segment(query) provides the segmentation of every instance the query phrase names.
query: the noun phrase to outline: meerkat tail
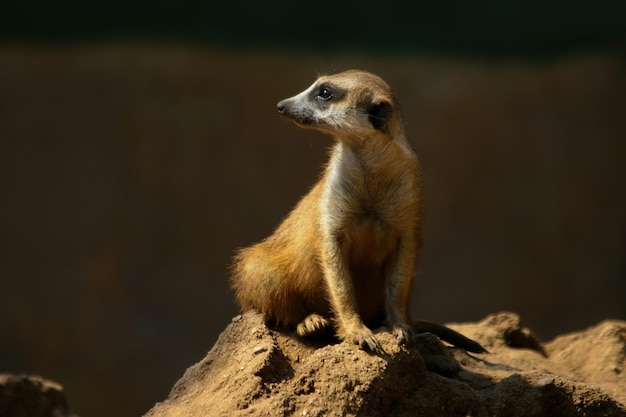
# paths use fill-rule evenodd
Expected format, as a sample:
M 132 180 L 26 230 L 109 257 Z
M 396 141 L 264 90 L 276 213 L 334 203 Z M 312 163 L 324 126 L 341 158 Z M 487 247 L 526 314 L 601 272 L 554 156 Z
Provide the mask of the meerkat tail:
M 433 333 L 441 339 L 457 347 L 463 348 L 467 351 L 475 353 L 489 353 L 486 349 L 477 342 L 443 325 L 425 321 L 415 321 L 413 324 L 413 328 L 416 333 L 427 333 L 425 332 Z

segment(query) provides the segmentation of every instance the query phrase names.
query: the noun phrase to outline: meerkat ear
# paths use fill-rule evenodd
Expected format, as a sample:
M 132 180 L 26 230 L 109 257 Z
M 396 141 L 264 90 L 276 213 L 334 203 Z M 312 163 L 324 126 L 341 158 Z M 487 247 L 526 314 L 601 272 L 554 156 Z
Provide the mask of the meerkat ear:
M 377 103 L 373 103 L 368 107 L 367 111 L 369 120 L 373 127 L 378 130 L 382 130 L 387 121 L 392 114 L 393 113 L 393 109 L 391 104 L 385 101 L 382 101 Z

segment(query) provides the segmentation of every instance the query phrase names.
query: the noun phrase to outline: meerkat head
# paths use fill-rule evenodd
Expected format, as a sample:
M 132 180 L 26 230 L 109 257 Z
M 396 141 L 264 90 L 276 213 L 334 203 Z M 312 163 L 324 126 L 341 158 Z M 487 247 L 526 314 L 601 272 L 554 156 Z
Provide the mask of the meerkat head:
M 355 70 L 350 70 L 338 74 L 319 77 L 309 88 L 293 97 L 280 101 L 277 105 L 277 110 L 280 115 L 293 121 L 301 127 L 315 129 L 331 135 L 339 139 L 362 138 L 369 137 L 373 135 L 394 136 L 397 128 L 401 123 L 396 101 L 387 83 L 379 77 L 368 72 Z

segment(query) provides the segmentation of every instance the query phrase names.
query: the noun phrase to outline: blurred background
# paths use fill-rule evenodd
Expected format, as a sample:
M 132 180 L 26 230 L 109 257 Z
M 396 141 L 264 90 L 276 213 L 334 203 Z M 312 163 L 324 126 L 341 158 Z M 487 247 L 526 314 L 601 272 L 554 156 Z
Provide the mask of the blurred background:
M 29 2 L 4 2 L 0 11 L 0 372 L 36 373 L 63 383 L 73 409 L 81 416 L 138 416 L 165 397 L 186 368 L 202 358 L 237 311 L 228 283 L 228 265 L 235 249 L 260 240 L 270 233 L 318 177 L 332 140 L 318 133 L 299 129 L 276 116 L 275 103 L 306 88 L 318 74 L 360 67 L 379 74 L 392 86 L 403 108 L 409 136 L 423 163 L 425 244 L 413 293 L 413 316 L 442 322 L 478 320 L 501 310 L 514 310 L 544 340 L 612 318 L 626 319 L 626 9 L 621 1 L 519 2 L 362 2 L 357 6 L 337 3 L 237 2 L 219 4 L 189 0 L 173 2 L 143 0 L 96 2 L 34 0 Z

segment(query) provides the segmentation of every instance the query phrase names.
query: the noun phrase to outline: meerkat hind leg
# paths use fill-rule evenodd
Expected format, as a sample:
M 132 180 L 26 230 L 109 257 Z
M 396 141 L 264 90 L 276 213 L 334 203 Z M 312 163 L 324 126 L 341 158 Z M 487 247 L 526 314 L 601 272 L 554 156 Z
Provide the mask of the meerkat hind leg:
M 307 316 L 302 322 L 297 325 L 297 332 L 299 336 L 303 337 L 308 336 L 319 331 L 328 327 L 332 323 L 328 319 L 318 314 L 314 313 Z

